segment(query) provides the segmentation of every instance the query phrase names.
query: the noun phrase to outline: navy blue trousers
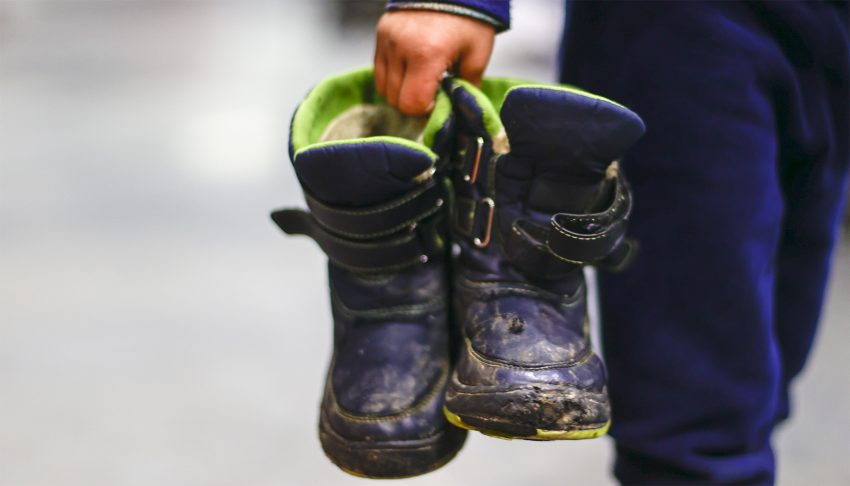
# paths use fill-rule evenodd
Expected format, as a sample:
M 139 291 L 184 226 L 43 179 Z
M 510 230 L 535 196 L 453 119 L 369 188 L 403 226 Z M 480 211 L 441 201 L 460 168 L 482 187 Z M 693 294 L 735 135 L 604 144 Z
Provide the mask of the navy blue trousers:
M 633 187 L 635 203 L 630 230 L 642 246 L 634 267 L 620 275 L 600 275 L 604 351 L 609 370 L 617 457 L 614 474 L 627 484 L 773 483 L 775 472 L 771 430 L 789 414 L 788 386 L 804 365 L 815 334 L 847 183 L 848 163 L 848 4 L 805 3 L 577 2 L 572 5 L 563 53 L 562 80 L 622 102 L 643 116 L 649 131 L 621 164 Z

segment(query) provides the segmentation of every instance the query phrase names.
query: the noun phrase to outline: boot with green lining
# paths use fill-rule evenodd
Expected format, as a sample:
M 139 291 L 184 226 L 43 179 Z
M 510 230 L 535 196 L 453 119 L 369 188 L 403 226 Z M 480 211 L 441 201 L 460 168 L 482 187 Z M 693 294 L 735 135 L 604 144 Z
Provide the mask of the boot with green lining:
M 589 264 L 617 269 L 626 263 L 633 247 L 623 236 L 630 209 L 630 193 L 616 161 L 645 131 L 639 116 L 615 102 L 573 88 L 485 78 L 480 90 L 462 80 L 450 79 L 446 82 L 456 113 L 457 154 L 453 164 L 454 207 L 451 226 L 453 240 L 461 250 L 453 266 L 453 314 L 463 334 L 463 344 L 446 392 L 446 415 L 454 425 L 500 437 L 539 440 L 594 438 L 607 432 L 610 417 L 605 369 L 590 344 L 582 267 Z
M 290 209 L 273 212 L 272 218 L 285 233 L 311 236 L 328 257 L 330 297 L 334 321 L 334 351 L 328 371 L 320 412 L 319 433 L 324 453 L 342 470 L 361 477 L 384 478 L 415 476 L 439 468 L 455 455 L 465 441 L 465 431 L 449 424 L 443 414 L 444 391 L 450 372 L 450 337 L 448 317 L 447 220 L 450 193 L 445 175 L 453 138 L 453 117 L 449 97 L 439 92 L 433 113 L 428 119 L 408 118 L 390 108 L 375 90 L 372 70 L 364 69 L 325 79 L 308 94 L 293 117 L 290 136 L 290 156 L 310 212 Z

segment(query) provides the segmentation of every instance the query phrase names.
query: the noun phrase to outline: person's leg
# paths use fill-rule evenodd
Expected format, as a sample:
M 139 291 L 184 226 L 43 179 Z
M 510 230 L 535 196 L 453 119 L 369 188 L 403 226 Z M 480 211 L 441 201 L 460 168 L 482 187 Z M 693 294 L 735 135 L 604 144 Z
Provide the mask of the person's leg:
M 843 11 L 824 4 L 799 5 L 783 3 L 771 6 L 771 12 L 761 12 L 766 18 L 766 24 L 779 30 L 791 25 L 796 27 L 786 38 L 783 48 L 795 67 L 795 76 L 777 92 L 777 104 L 787 122 L 780 132 L 780 173 L 785 204 L 784 226 L 776 266 L 775 327 L 782 358 L 783 378 L 777 421 L 787 419 L 790 410 L 788 386 L 803 368 L 815 336 L 830 266 L 830 259 L 844 203 L 850 157 L 848 150 L 848 111 L 850 107 L 850 72 L 848 48 L 848 3 L 843 3 Z
M 773 479 L 775 463 L 769 441 L 784 382 L 775 324 L 776 257 L 782 234 L 784 199 L 777 163 L 784 148 L 777 126 L 788 122 L 777 108 L 775 88 L 794 74 L 779 44 L 761 22 L 758 12 L 743 4 L 627 3 L 575 3 L 564 61 L 562 79 L 621 101 L 641 115 L 647 123 L 648 133 L 622 164 L 636 196 L 631 231 L 643 249 L 632 269 L 622 275 L 600 275 L 605 352 L 609 368 L 615 439 L 619 453 L 614 472 L 623 483 L 716 482 L 770 483 Z

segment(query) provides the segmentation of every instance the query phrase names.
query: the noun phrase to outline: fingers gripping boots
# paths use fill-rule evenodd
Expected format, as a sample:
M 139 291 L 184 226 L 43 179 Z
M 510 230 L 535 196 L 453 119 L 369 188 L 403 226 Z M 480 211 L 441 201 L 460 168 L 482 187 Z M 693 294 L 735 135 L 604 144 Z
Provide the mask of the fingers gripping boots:
M 447 80 L 456 115 L 458 148 L 453 179 L 456 206 L 452 219 L 452 237 L 461 250 L 453 268 L 455 316 L 465 339 L 446 393 L 446 415 L 455 425 L 497 436 L 540 440 L 592 438 L 604 434 L 610 422 L 604 365 L 590 347 L 582 265 L 596 264 L 614 267 L 624 263 L 631 250 L 623 235 L 630 207 L 630 194 L 615 161 L 642 135 L 645 126 L 636 114 L 613 102 L 578 90 L 490 79 L 483 82 L 481 91 L 461 80 Z
M 449 375 L 448 288 L 445 262 L 447 193 L 443 174 L 453 133 L 450 103 L 445 93 L 438 97 L 433 115 L 427 121 L 405 118 L 387 106 L 374 89 L 372 70 L 360 70 L 328 79 L 314 88 L 295 113 L 291 127 L 290 155 L 311 213 L 282 209 L 271 216 L 286 233 L 308 235 L 316 241 L 329 258 L 328 269 L 334 324 L 334 350 L 321 407 L 320 439 L 327 456 L 344 471 L 370 477 L 403 477 L 425 473 L 446 463 L 462 446 L 466 432 L 447 423 L 442 411 L 445 385 Z

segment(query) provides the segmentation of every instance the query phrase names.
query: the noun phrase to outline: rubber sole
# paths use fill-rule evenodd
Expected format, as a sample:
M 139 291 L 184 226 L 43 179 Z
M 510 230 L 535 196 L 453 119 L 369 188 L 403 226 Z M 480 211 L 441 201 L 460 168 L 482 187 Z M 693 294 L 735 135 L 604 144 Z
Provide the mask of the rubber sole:
M 327 425 L 320 423 L 320 440 L 326 456 L 342 471 L 354 476 L 373 479 L 398 479 L 418 476 L 438 469 L 454 458 L 464 444 L 467 433 L 465 430 L 449 426 L 442 432 L 434 436 L 421 440 L 376 442 L 353 441 L 340 436 Z
M 610 425 L 610 411 L 606 389 L 594 391 L 563 384 L 546 384 L 517 386 L 468 385 L 460 382 L 455 374 L 448 385 L 443 410 L 446 419 L 456 427 L 478 431 L 497 438 L 536 440 L 576 440 L 596 438 L 606 433 Z
M 368 475 L 359 471 L 352 470 L 338 464 L 335 464 L 339 469 L 345 473 L 358 478 L 381 480 L 405 479 L 419 476 L 436 470 L 442 467 L 453 459 L 457 453 L 456 451 L 439 462 L 434 464 L 428 469 L 418 472 L 412 474 L 391 476 L 385 475 Z
M 535 428 L 533 433 L 529 435 L 521 435 L 501 430 L 492 429 L 476 425 L 472 425 L 470 422 L 484 423 L 489 422 L 494 424 L 498 421 L 477 419 L 469 417 L 465 419 L 459 415 L 453 413 L 444 407 L 443 411 L 446 418 L 451 424 L 457 427 L 472 431 L 476 431 L 488 436 L 508 440 L 518 439 L 523 440 L 549 441 L 556 440 L 579 440 L 596 438 L 606 434 L 610 426 L 610 420 L 599 427 L 595 428 L 587 428 L 571 430 L 547 430 Z

